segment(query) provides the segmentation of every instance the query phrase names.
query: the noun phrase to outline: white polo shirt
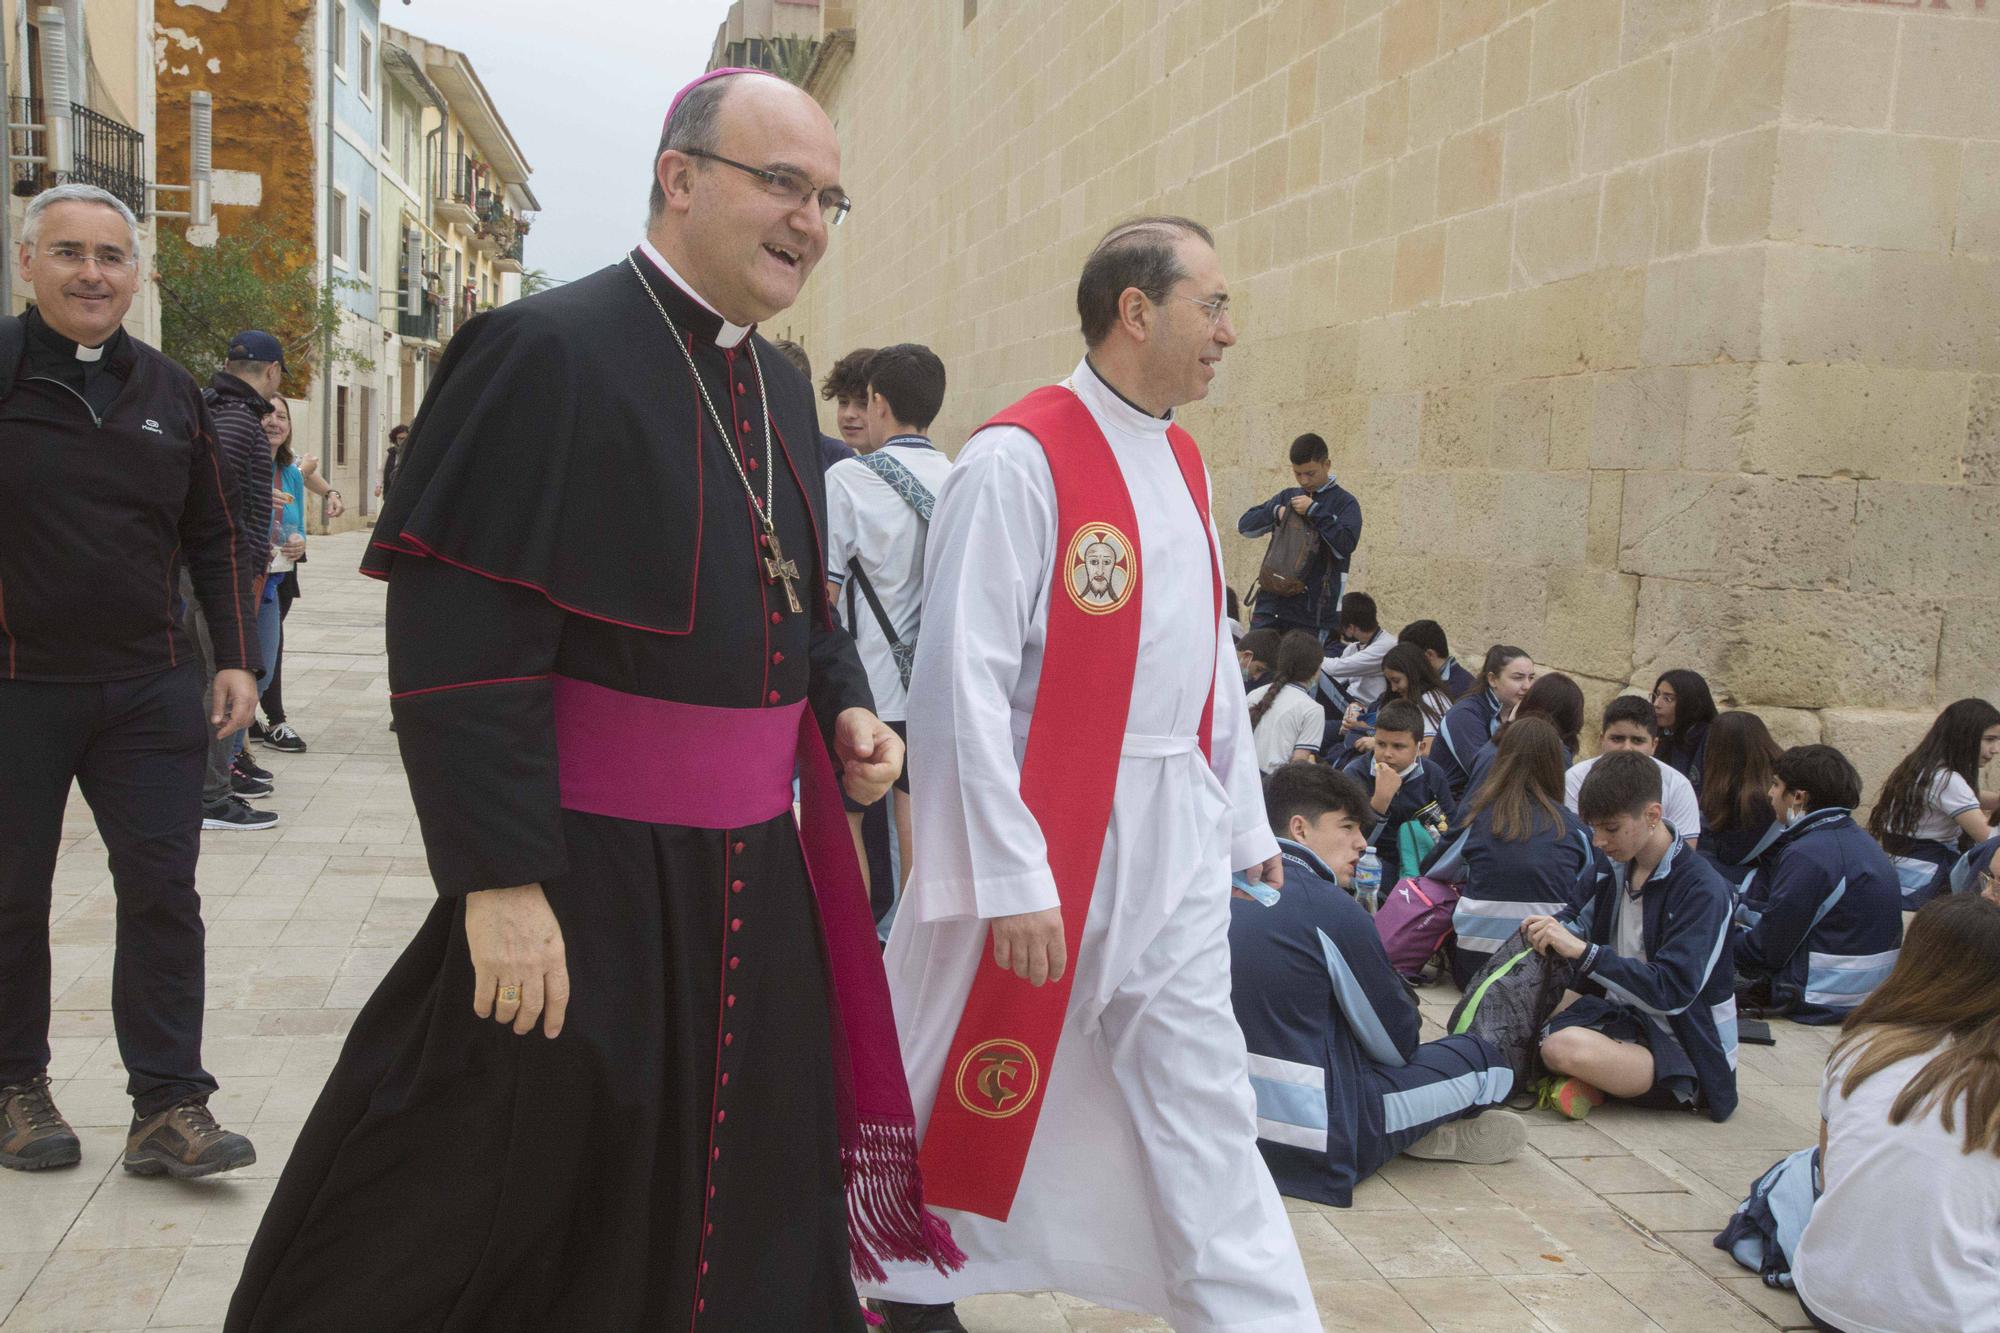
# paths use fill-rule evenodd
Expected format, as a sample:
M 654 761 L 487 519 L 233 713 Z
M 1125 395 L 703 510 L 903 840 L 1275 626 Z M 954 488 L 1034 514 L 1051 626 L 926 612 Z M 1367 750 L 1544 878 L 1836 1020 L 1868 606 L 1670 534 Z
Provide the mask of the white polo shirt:
M 907 716 L 907 693 L 898 674 L 889 641 L 859 588 L 848 589 L 850 558 L 857 561 L 901 639 L 913 643 L 920 629 L 923 587 L 923 549 L 926 527 L 914 509 L 863 461 L 843 458 L 827 471 L 827 567 L 830 580 L 840 589 L 837 609 L 855 639 L 874 694 L 877 716 L 886 721 L 904 721 Z M 888 456 L 905 466 L 935 497 L 941 490 L 952 461 L 921 437 L 899 436 L 881 446 Z
M 1689 780 L 1669 765 L 1654 759 L 1662 778 L 1662 799 L 1663 817 L 1684 840 L 1698 838 L 1702 828 L 1699 801 Z M 1578 811 L 1578 797 L 1585 778 L 1601 755 L 1577 763 L 1568 770 L 1565 779 L 1565 803 L 1572 812 Z

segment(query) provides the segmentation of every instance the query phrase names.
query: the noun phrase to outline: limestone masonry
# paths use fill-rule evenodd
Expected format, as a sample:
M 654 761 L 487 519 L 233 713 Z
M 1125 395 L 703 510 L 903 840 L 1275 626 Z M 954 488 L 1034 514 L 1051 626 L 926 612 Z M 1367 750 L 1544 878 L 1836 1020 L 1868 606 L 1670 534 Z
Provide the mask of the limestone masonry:
M 2000 5 L 1978 0 L 1231 0 L 1015 1 L 855 0 L 850 59 L 822 62 L 809 84 L 838 122 L 854 210 L 789 321 L 822 370 L 848 347 L 909 339 L 933 345 L 953 377 L 937 438 L 954 450 L 984 417 L 1076 360 L 1073 284 L 1083 255 L 1109 222 L 1138 211 L 1182 211 L 1215 226 L 1240 330 L 1210 399 L 1184 415 L 1210 460 L 1234 586 L 1248 586 L 1259 550 L 1233 535 L 1233 516 L 1286 479 L 1282 450 L 1299 431 L 1318 430 L 1367 517 L 1353 584 L 1378 596 L 1387 624 L 1434 614 L 1465 659 L 1502 637 L 1582 680 L 1594 704 L 1671 666 L 1702 670 L 1722 703 L 1760 710 L 1784 743 L 1823 739 L 1848 751 L 1873 787 L 1943 704 L 1970 693 L 2000 697 L 2000 95 Z

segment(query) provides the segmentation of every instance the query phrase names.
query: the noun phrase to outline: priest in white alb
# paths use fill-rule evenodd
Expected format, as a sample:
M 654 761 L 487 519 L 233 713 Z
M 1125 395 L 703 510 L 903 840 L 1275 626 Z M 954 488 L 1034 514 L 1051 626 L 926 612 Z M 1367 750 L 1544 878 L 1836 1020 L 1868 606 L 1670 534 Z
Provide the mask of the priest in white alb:
M 1182 1333 L 1308 1333 L 1321 1327 L 1287 1215 L 1256 1146 L 1256 1112 L 1244 1040 L 1231 1011 L 1228 936 L 1231 871 L 1277 887 L 1283 873 L 1267 823 L 1237 664 L 1223 616 L 1221 563 L 1204 464 L 1172 409 L 1203 397 L 1234 334 L 1222 271 L 1207 230 L 1183 218 L 1143 218 L 1114 227 L 1088 257 L 1077 291 L 1086 355 L 1067 381 L 1033 392 L 971 437 L 942 492 L 928 542 L 924 623 L 908 706 L 918 856 L 886 953 L 897 1023 L 918 1119 L 929 1199 L 948 1216 L 969 1263 L 952 1277 L 892 1264 L 888 1281 L 866 1287 L 893 1333 L 961 1329 L 950 1303 L 978 1292 L 1059 1289 L 1103 1305 L 1164 1315 Z

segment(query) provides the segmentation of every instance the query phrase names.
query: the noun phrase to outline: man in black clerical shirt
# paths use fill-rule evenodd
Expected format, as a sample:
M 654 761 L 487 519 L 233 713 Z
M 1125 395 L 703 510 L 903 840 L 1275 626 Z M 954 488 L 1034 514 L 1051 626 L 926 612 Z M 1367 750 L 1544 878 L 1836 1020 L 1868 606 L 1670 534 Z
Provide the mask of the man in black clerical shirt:
M 833 623 L 825 590 L 825 492 L 810 385 L 753 327 L 792 305 L 847 205 L 832 124 L 804 92 L 768 74 L 719 71 L 675 99 L 653 162 L 650 220 L 643 242 L 601 271 L 470 320 L 454 338 L 416 420 L 362 569 L 386 580 L 391 707 L 440 903 L 364 1009 L 298 1142 L 250 1252 L 225 1327 L 233 1331 L 309 1328 L 862 1330 L 849 1264 L 955 1254 L 922 1209 L 914 1130 L 877 946 L 830 769 L 839 767 L 849 796 L 879 801 L 901 767 L 902 743 L 877 717 L 853 640 Z M 804 839 L 791 807 L 794 771 L 805 780 Z
M 247 726 L 255 703 L 253 582 L 236 516 L 241 498 L 215 451 L 212 425 L 195 382 L 174 363 L 120 329 L 141 274 L 137 222 L 124 203 L 93 185 L 61 184 L 29 202 L 17 262 L 35 302 L 21 319 L 0 318 L 0 790 L 0 1166 L 32 1171 L 77 1164 L 80 1145 L 49 1091 L 51 977 L 49 914 L 64 811 L 73 781 L 79 784 L 106 845 L 118 905 L 111 1010 L 135 1112 L 123 1163 L 133 1173 L 203 1176 L 254 1162 L 250 1141 L 220 1128 L 205 1105 L 218 1084 L 201 1066 L 205 936 L 195 887 L 204 743 Z M 176 570 L 184 562 L 200 594 L 219 667 L 205 707 L 200 666 L 176 615 Z

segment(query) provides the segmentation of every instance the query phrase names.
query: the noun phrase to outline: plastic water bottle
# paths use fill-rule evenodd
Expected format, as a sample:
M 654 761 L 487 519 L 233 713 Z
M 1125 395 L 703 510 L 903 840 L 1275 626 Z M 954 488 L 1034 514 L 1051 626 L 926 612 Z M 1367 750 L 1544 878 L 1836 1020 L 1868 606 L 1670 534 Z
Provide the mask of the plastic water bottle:
M 1382 868 L 1380 858 L 1372 846 L 1365 850 L 1358 862 L 1353 877 L 1355 899 L 1372 913 L 1379 906 L 1382 877 Z

